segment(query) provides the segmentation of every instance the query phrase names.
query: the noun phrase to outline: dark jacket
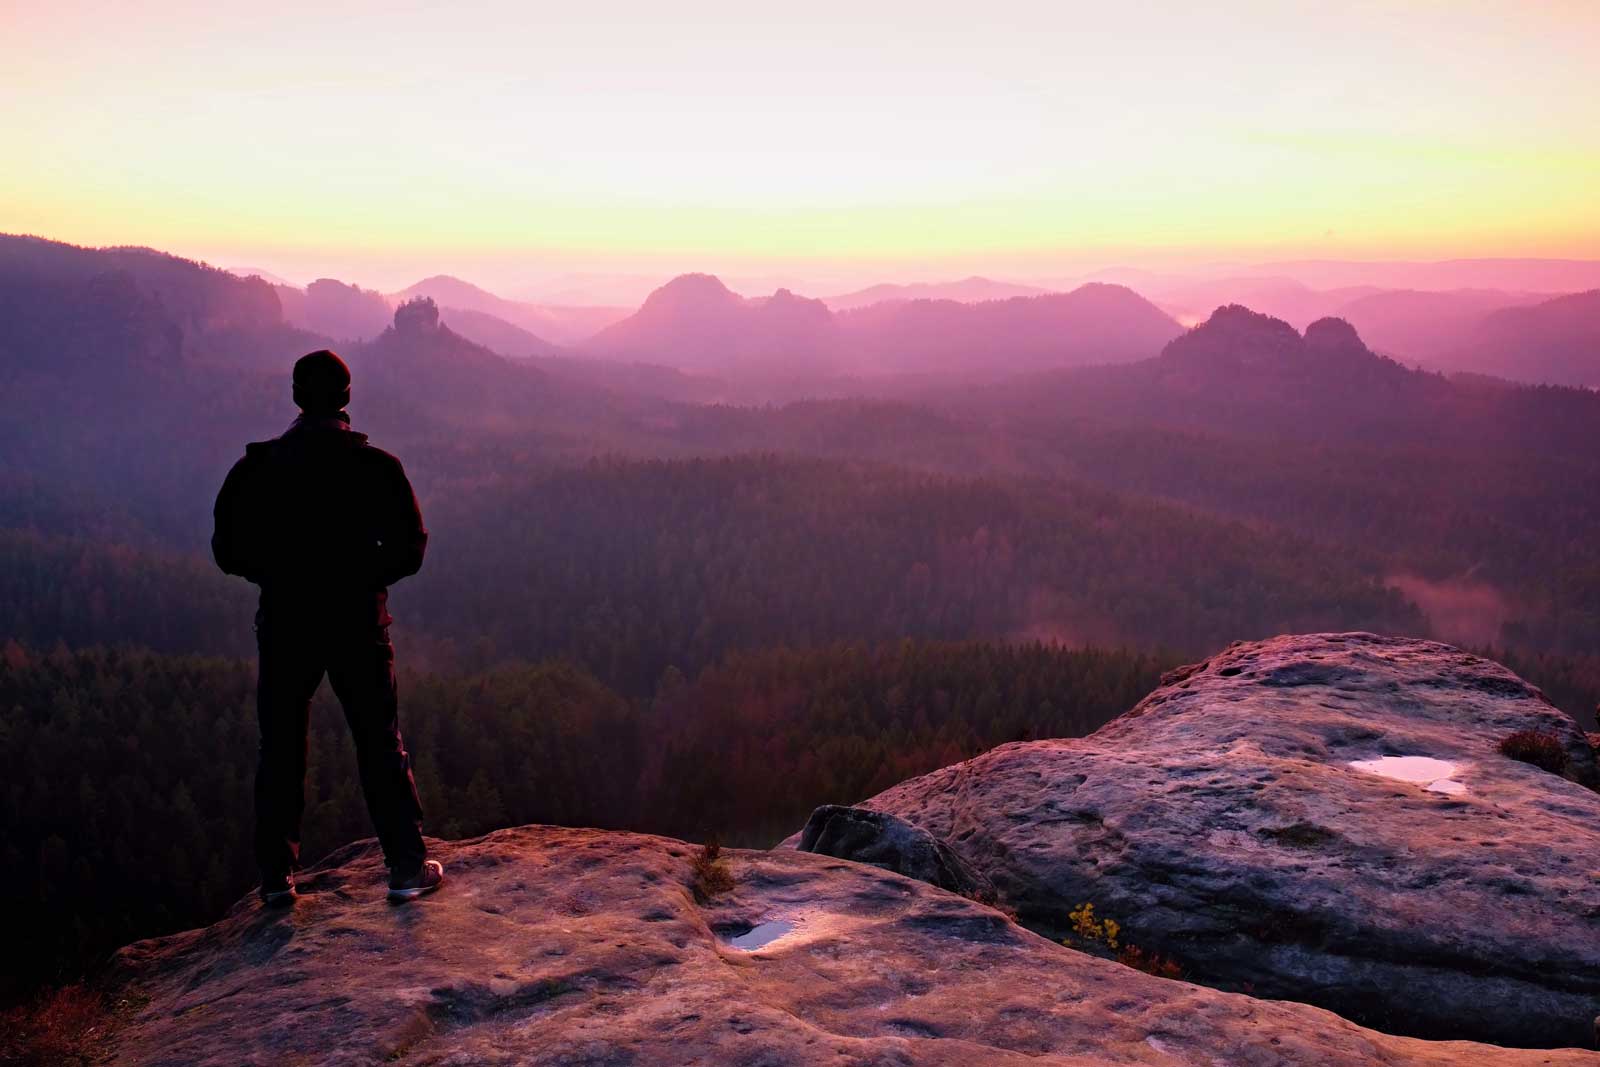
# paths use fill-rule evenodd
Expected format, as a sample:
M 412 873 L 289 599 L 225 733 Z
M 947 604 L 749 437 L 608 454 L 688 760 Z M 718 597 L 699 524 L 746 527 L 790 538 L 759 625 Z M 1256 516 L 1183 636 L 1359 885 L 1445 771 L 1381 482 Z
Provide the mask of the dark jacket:
M 310 602 L 359 599 L 383 593 L 388 585 L 419 571 L 428 539 L 417 502 L 399 460 L 368 443 L 365 435 L 351 430 L 343 414 L 334 418 L 299 418 L 281 438 L 247 445 L 245 456 L 232 467 L 215 503 L 212 548 L 217 564 L 226 573 L 241 576 L 262 587 L 264 605 L 269 598 Z

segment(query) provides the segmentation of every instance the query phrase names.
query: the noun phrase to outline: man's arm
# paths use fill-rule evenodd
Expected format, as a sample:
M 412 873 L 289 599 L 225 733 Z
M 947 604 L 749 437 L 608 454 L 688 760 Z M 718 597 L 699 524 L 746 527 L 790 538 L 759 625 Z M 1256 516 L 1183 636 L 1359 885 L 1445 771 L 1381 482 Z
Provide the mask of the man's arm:
M 416 573 L 422 565 L 428 537 L 414 492 L 398 459 L 386 455 L 388 469 L 383 490 L 382 509 L 377 556 L 377 585 L 387 586 Z

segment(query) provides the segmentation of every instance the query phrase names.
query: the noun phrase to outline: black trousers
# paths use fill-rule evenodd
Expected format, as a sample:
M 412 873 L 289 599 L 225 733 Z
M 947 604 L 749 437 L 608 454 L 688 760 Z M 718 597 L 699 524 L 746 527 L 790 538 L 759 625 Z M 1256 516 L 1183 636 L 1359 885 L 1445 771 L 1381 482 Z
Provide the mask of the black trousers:
M 264 600 L 256 624 L 259 655 L 258 710 L 261 738 L 255 789 L 257 862 L 264 879 L 288 874 L 298 866 L 311 700 L 325 673 L 341 704 L 354 741 L 365 800 L 389 868 L 407 875 L 421 868 L 426 854 L 421 834 L 422 814 L 408 757 L 398 725 L 394 651 L 388 635 L 388 617 L 380 598 L 375 621 L 371 603 L 356 611 L 330 610 L 329 605 L 273 607 Z

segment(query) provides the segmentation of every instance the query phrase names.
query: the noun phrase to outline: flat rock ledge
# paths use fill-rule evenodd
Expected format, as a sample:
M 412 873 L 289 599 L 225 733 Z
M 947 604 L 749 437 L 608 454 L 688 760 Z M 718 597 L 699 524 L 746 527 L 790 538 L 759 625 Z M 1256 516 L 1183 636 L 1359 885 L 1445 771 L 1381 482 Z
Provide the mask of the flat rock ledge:
M 1016 926 L 993 909 L 876 867 L 790 851 L 725 853 L 734 888 L 699 904 L 692 890 L 694 847 L 667 838 L 526 826 L 466 842 L 433 844 L 452 880 L 436 897 L 397 908 L 383 902 L 383 871 L 371 843 L 341 849 L 307 879 L 307 891 L 293 911 L 272 912 L 247 899 L 212 927 L 130 946 L 119 955 L 109 982 L 137 1009 L 112 1037 L 109 1062 L 124 1065 L 499 1065 L 861 1067 L 1042 1067 L 1233 1065 L 1240 1067 L 1600 1067 L 1600 1055 L 1577 1051 L 1512 1051 L 1464 1042 L 1436 1043 L 1378 1034 L 1311 1006 L 1257 1000 L 1148 975 L 1068 949 Z
M 1432 1038 L 1469 1038 L 1525 1047 L 1594 1047 L 1600 1003 L 1600 795 L 1584 784 L 1596 781 L 1596 753 L 1579 726 L 1530 685 L 1495 663 L 1442 644 L 1357 633 L 1293 636 L 1234 646 L 1202 663 L 1175 671 L 1138 706 L 1088 738 L 1011 744 L 895 787 L 863 803 L 926 828 L 988 877 L 1027 926 L 1049 933 L 1066 932 L 1069 911 L 1086 901 L 1123 924 L 1123 939 L 1176 959 L 1189 980 L 1266 997 L 1316 1004 L 1378 1029 Z M 1568 757 L 1565 777 L 1501 755 L 1498 743 L 1521 729 L 1553 735 Z

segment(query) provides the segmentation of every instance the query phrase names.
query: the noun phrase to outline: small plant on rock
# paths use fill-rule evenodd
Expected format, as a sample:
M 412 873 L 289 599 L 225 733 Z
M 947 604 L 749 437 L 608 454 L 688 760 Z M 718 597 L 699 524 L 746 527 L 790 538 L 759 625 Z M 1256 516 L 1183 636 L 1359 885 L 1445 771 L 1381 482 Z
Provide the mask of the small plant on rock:
M 1148 952 L 1135 945 L 1126 945 L 1117 955 L 1117 961 L 1124 965 L 1158 977 L 1179 980 L 1182 976 L 1182 969 L 1174 960 L 1153 952 Z
M 1536 766 L 1551 773 L 1562 774 L 1568 768 L 1569 757 L 1559 738 L 1549 732 L 1532 729 L 1524 729 L 1516 732 L 1503 739 L 1498 746 L 1499 751 L 1510 758 Z
M 1072 935 L 1061 943 L 1070 947 L 1084 949 L 1098 955 L 1109 956 L 1124 965 L 1162 978 L 1177 979 L 1183 974 L 1178 964 L 1169 958 L 1122 941 L 1123 927 L 1116 919 L 1098 917 L 1093 903 L 1085 902 L 1068 914 Z
M 705 843 L 692 862 L 692 890 L 697 901 L 703 904 L 715 896 L 733 890 L 735 882 L 726 860 L 721 857 L 721 845 L 714 837 Z
M 1121 928 L 1119 923 L 1114 919 L 1097 919 L 1093 903 L 1085 902 L 1069 913 L 1069 919 L 1075 936 L 1089 943 L 1102 945 L 1112 950 L 1119 949 L 1118 938 Z

